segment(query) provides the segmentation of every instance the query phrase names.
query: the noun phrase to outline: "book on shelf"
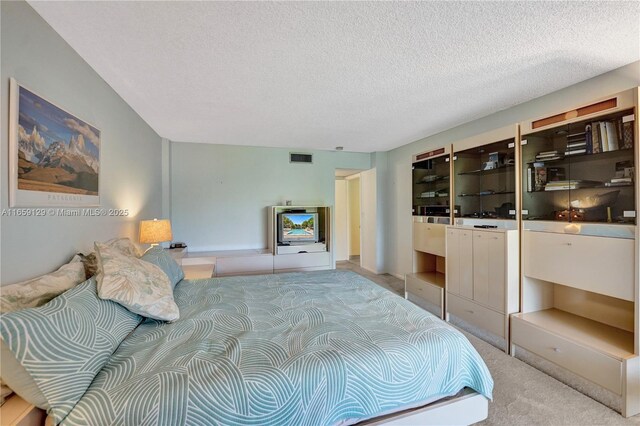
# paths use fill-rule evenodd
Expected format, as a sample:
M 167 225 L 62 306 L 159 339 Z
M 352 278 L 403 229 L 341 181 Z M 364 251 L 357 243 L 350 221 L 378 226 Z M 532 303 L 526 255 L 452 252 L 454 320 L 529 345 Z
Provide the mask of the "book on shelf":
M 566 151 L 565 152 L 565 156 L 568 156 L 580 154 L 585 154 L 586 152 L 586 148 L 581 148 L 583 149 L 574 149 Z
M 623 123 L 622 124 L 622 141 L 623 149 L 628 149 L 633 148 L 633 121 L 628 121 Z
M 615 187 L 624 186 L 628 186 L 632 185 L 632 181 L 631 183 L 627 182 L 606 182 L 605 185 L 607 187 Z
M 601 152 L 605 152 L 609 151 L 609 144 L 607 136 L 606 125 L 604 122 L 598 122 L 598 128 L 600 137 L 601 145 Z
M 535 167 L 535 173 L 534 190 L 537 191 L 543 191 L 547 182 L 547 172 L 546 168 L 542 167 Z
M 610 121 L 606 121 L 604 124 L 606 131 L 608 147 L 608 151 L 618 150 L 618 140 L 616 127 L 614 123 Z
M 552 160 L 561 159 L 562 157 L 562 153 L 556 150 L 552 151 L 547 151 L 536 154 L 535 159 L 539 161 L 548 161 Z
M 633 182 L 632 178 L 630 177 L 622 177 L 620 178 L 612 178 L 610 181 L 610 183 L 627 183 L 629 184 Z
M 567 149 L 572 148 L 586 148 L 587 142 L 586 144 L 586 140 L 582 140 L 582 141 L 568 143 L 567 145 Z
M 591 124 L 592 145 L 592 153 L 598 153 L 602 152 L 602 147 L 600 139 L 600 135 L 598 122 L 595 122 Z
M 565 168 L 563 167 L 549 167 L 548 166 L 546 175 L 547 177 L 547 182 L 561 181 L 566 179 Z
M 585 134 L 586 148 L 586 152 L 590 154 L 593 153 L 593 142 L 591 128 L 592 128 L 591 124 L 587 124 L 585 127 Z
M 561 180 L 548 183 L 545 187 L 545 191 L 566 190 L 572 189 L 587 188 L 597 186 L 603 184 L 599 181 L 579 180 L 572 180 Z

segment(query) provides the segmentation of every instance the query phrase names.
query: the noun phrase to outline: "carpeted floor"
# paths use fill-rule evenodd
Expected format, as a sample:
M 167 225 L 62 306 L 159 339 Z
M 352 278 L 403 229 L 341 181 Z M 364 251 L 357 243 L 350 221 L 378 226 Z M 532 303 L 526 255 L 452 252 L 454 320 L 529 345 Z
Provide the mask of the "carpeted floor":
M 640 415 L 626 420 L 616 412 L 519 360 L 509 356 L 499 349 L 463 331 L 485 361 L 494 379 L 494 400 L 490 403 L 488 419 L 479 424 L 486 425 L 640 425 Z M 349 262 L 338 262 L 337 267 L 341 269 L 348 269 L 358 273 L 386 288 L 398 294 L 404 295 L 404 283 L 397 278 L 387 274 L 375 275 Z

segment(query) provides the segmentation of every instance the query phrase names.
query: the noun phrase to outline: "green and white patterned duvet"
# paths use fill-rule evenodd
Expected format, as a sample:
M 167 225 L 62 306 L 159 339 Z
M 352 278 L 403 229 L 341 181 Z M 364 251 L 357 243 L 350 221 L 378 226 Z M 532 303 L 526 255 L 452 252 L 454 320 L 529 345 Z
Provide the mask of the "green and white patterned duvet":
M 352 423 L 420 402 L 454 394 L 468 386 L 491 399 L 493 383 L 485 363 L 463 335 L 434 316 L 358 275 L 347 271 L 323 271 L 200 280 L 182 280 L 175 289 L 175 298 L 180 310 L 180 319 L 172 324 L 147 319 L 122 343 L 62 424 L 123 425 L 327 425 Z

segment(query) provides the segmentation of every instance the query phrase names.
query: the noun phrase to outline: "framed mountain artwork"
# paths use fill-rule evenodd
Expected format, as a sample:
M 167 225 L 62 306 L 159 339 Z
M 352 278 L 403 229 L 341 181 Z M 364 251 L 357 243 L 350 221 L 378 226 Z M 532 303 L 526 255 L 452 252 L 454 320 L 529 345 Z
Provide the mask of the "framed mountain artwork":
M 92 125 L 60 108 L 11 79 L 10 84 L 9 150 L 10 200 L 10 207 L 45 206 L 78 207 L 99 205 L 100 147 L 100 131 Z

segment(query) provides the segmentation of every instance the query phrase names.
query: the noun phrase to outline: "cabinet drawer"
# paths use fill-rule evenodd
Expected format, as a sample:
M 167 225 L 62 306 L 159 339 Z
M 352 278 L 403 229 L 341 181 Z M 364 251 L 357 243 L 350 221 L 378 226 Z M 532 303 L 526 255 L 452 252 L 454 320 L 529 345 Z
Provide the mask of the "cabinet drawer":
M 273 272 L 273 255 L 267 255 L 244 256 L 230 257 L 218 257 L 216 265 L 216 276 L 252 274 L 271 273 Z
M 629 239 L 611 238 L 529 231 L 524 231 L 524 274 L 530 277 L 565 285 L 630 301 L 634 301 L 634 241 Z
M 445 233 L 446 225 L 442 224 L 425 223 L 419 222 L 413 222 L 413 238 L 414 250 L 416 250 L 445 257 Z
M 610 390 L 618 395 L 622 394 L 622 363 L 618 360 L 554 334 L 512 315 L 511 320 L 511 339 L 512 343 L 532 352 L 558 365 Z
M 329 252 L 318 252 L 316 253 L 302 253 L 278 255 L 273 257 L 273 267 L 275 270 L 308 268 L 316 267 L 329 266 L 331 259 Z
M 437 306 L 443 306 L 444 288 L 439 286 L 430 284 L 424 281 L 410 275 L 407 275 L 405 281 L 405 290 Z
M 505 316 L 492 310 L 479 305 L 471 301 L 462 298 L 448 292 L 447 299 L 447 310 L 452 314 L 468 322 L 486 330 L 496 335 L 504 338 L 506 336 L 505 329 Z

